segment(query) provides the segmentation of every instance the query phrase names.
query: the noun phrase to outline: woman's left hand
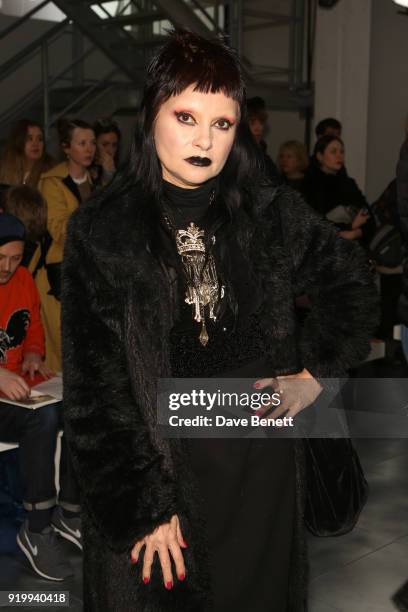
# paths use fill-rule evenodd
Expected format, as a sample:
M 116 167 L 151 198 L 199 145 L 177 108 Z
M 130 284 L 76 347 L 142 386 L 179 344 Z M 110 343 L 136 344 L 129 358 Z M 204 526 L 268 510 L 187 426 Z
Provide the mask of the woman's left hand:
M 280 396 L 281 404 L 274 409 L 267 417 L 276 419 L 280 417 L 284 414 L 289 417 L 294 417 L 302 410 L 313 403 L 322 391 L 322 387 L 319 383 L 308 370 L 304 369 L 300 373 L 272 378 L 266 378 L 260 379 L 254 383 L 254 387 L 259 390 L 268 387 L 272 387 Z M 257 416 L 262 416 L 265 412 L 269 412 L 271 406 L 267 405 L 256 411 Z

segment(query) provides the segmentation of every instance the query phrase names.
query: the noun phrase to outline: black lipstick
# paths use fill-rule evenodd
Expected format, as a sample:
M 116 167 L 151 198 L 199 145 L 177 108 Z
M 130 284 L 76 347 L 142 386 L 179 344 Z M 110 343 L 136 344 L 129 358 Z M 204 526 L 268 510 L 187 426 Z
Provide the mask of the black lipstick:
M 194 156 L 187 158 L 184 160 L 191 164 L 196 166 L 200 166 L 204 167 L 209 166 L 212 162 L 209 158 L 205 157 Z

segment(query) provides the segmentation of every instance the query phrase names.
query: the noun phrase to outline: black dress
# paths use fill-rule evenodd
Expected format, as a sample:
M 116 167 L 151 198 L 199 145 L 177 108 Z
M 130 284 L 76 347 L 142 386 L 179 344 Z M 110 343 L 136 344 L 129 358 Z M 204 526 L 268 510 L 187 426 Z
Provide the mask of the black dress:
M 295 462 L 293 441 L 286 439 L 191 439 L 189 443 L 191 464 L 200 490 L 207 527 L 207 537 L 211 558 L 211 570 L 215 612 L 295 612 L 288 601 L 295 513 Z M 267 363 L 263 334 L 257 312 L 260 288 L 252 277 L 237 245 L 232 237 L 228 243 L 230 288 L 234 293 L 237 306 L 235 316 L 227 302 L 222 306 L 220 319 L 207 324 L 209 342 L 204 348 L 198 340 L 200 325 L 193 320 L 191 306 L 184 303 L 184 289 L 179 282 L 177 317 L 171 333 L 171 363 L 173 377 L 215 377 L 256 378 L 272 376 L 271 365 Z M 185 227 L 192 221 L 199 225 L 204 224 L 214 183 L 211 182 L 195 190 L 180 189 L 165 182 L 165 196 L 172 209 L 177 228 Z M 166 256 L 166 265 L 172 266 L 171 247 Z

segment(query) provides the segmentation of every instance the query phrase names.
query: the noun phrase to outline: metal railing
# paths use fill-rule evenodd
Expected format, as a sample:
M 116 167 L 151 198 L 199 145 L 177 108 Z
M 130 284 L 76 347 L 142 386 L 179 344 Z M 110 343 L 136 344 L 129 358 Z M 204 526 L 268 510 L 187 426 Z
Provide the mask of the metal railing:
M 260 11 L 244 4 L 244 0 L 213 0 L 209 9 L 209 3 L 202 0 L 181 0 L 209 30 L 229 38 L 230 43 L 240 53 L 247 83 L 256 86 L 258 82 L 265 86 L 275 83 L 281 85 L 287 82 L 288 91 L 295 91 L 305 82 L 303 77 L 305 0 L 290 0 L 291 12 L 287 15 L 274 15 L 269 11 Z M 56 119 L 82 104 L 90 107 L 89 95 L 95 94 L 94 99 L 99 99 L 112 91 L 110 79 L 116 70 L 110 70 L 101 80 L 83 79 L 83 68 L 85 61 L 99 49 L 86 36 L 86 24 L 82 26 L 87 41 L 86 50 L 80 45 L 75 48 L 75 26 L 68 18 L 49 29 L 12 58 L 0 65 L 0 83 L 32 59 L 39 59 L 41 71 L 41 83 L 29 91 L 9 109 L 0 114 L 0 128 L 19 117 L 37 103 L 42 103 L 44 128 L 46 132 Z M 114 28 L 119 34 L 118 44 L 127 46 L 142 58 L 147 59 L 153 51 L 152 45 L 156 39 L 158 44 L 162 37 L 153 35 L 153 23 L 161 20 L 163 3 L 157 3 L 153 0 L 121 0 L 114 15 L 108 11 L 102 0 L 88 1 L 95 15 L 95 22 L 101 24 L 101 37 L 105 28 Z M 249 61 L 243 54 L 243 32 L 247 29 L 265 28 L 274 26 L 288 26 L 289 66 L 268 66 Z M 66 66 L 56 74 L 50 75 L 50 60 L 53 47 L 65 35 L 71 35 L 72 57 Z M 53 110 L 51 96 L 57 85 L 71 83 L 73 88 L 81 83 L 81 90 L 63 109 Z M 45 0 L 0 32 L 0 41 L 12 33 L 53 0 Z M 255 18 L 259 20 L 254 25 L 246 20 Z M 150 21 L 144 18 L 149 12 L 152 16 Z M 143 18 L 140 22 L 136 21 L 139 13 Z M 153 15 L 157 11 L 158 19 Z
M 41 67 L 41 83 L 28 91 L 10 108 L 4 111 L 0 116 L 0 130 L 25 114 L 37 104 L 42 102 L 43 114 L 42 119 L 45 135 L 56 120 L 80 104 L 82 100 L 86 100 L 90 94 L 99 88 L 106 86 L 109 92 L 109 84 L 108 80 L 116 70 L 112 70 L 100 80 L 88 79 L 84 81 L 85 90 L 56 114 L 52 112 L 50 97 L 54 87 L 60 82 L 73 84 L 73 72 L 76 66 L 83 65 L 86 59 L 97 51 L 97 47 L 93 45 L 89 46 L 86 50 L 79 54 L 54 76 L 50 74 L 49 57 L 53 46 L 65 35 L 73 36 L 73 27 L 69 19 L 65 19 L 31 42 L 22 50 L 0 66 L 0 83 L 6 79 L 33 59 L 38 59 Z M 0 32 L 0 41 L 19 28 L 41 9 L 51 2 L 51 0 L 45 0 Z M 98 92 L 99 99 L 103 92 Z M 70 79 L 67 75 L 71 75 Z

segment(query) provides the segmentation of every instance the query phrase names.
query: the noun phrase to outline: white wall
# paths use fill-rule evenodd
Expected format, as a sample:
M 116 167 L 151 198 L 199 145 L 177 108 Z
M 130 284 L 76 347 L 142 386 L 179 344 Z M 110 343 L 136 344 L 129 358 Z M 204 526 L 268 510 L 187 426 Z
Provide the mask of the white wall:
M 367 160 L 367 196 L 371 201 L 378 197 L 391 179 L 395 178 L 395 168 L 400 146 L 403 140 L 405 119 L 408 112 L 408 16 L 398 14 L 396 5 L 390 0 L 373 0 L 372 21 L 370 81 L 369 90 Z
M 366 178 L 367 117 L 367 108 L 369 101 L 369 88 L 371 9 L 372 0 L 341 0 L 333 9 L 318 9 L 317 14 L 315 58 L 315 123 L 326 117 L 331 116 L 340 120 L 343 125 L 343 137 L 346 149 L 346 163 L 349 174 L 356 179 L 361 188 L 365 190 Z M 391 0 L 380 0 L 380 2 L 392 4 Z

